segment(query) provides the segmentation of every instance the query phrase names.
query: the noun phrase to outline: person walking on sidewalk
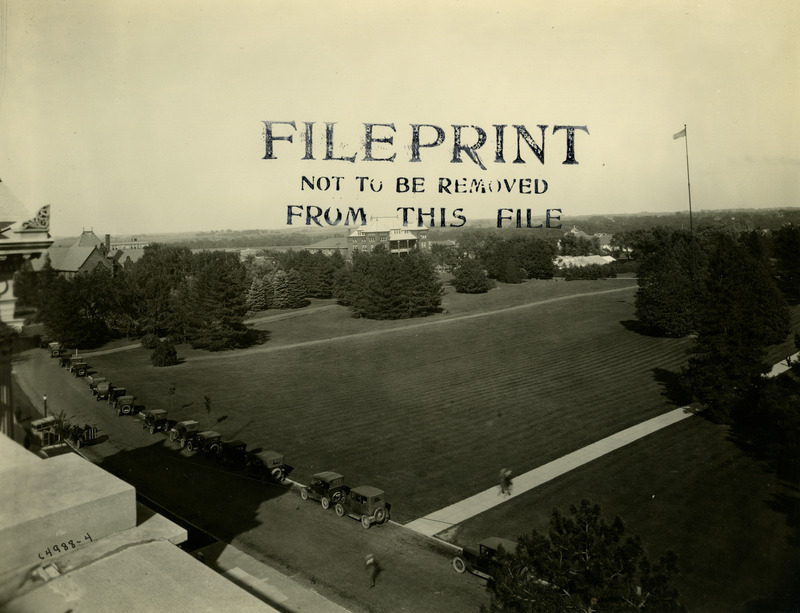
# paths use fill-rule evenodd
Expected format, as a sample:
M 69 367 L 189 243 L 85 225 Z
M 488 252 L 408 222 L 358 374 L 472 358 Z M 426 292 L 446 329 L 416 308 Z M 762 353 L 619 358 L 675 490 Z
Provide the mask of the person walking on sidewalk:
M 500 472 L 500 493 L 506 495 L 510 496 L 512 487 L 512 477 L 511 479 L 512 471 L 507 468 L 503 468 Z
M 374 587 L 376 578 L 379 572 L 379 566 L 376 559 L 374 555 L 370 553 L 365 558 L 365 566 L 367 573 L 370 587 Z

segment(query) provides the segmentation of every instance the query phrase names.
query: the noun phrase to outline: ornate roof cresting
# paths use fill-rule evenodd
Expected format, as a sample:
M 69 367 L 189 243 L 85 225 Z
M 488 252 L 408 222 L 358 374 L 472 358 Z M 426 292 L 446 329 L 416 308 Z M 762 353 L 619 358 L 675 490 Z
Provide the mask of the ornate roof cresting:
M 50 204 L 41 207 L 34 218 L 24 222 L 21 224 L 21 228 L 27 230 L 45 230 L 49 229 L 50 209 Z

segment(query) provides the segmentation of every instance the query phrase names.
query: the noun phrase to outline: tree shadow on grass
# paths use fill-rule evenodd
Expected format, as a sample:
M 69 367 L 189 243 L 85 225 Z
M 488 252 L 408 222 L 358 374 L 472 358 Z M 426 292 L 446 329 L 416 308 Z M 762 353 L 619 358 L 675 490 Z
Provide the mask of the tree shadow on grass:
M 624 320 L 619 322 L 623 327 L 632 332 L 645 336 L 659 338 L 666 338 L 667 336 L 659 329 L 636 320 Z
M 654 378 L 662 387 L 662 395 L 668 399 L 669 401 L 677 406 L 684 406 L 692 403 L 692 396 L 683 380 L 680 372 L 675 372 L 660 368 L 652 369 Z

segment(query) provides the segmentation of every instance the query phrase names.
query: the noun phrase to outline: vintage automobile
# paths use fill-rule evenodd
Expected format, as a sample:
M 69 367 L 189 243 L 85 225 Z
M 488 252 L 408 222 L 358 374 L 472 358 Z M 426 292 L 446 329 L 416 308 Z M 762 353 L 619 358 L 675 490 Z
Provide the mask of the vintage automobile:
M 67 368 L 65 369 L 69 370 L 70 369 L 73 357 L 62 353 L 58 358 L 58 363 L 59 367 Z
M 467 570 L 474 574 L 490 579 L 497 564 L 497 556 L 500 549 L 511 554 L 516 553 L 517 543 L 513 541 L 497 537 L 489 537 L 479 542 L 477 548 L 472 547 L 462 548 L 461 552 L 452 559 L 452 566 L 456 572 L 463 573 Z
M 166 431 L 168 424 L 167 411 L 162 409 L 145 409 L 140 414 L 143 429 L 149 428 L 151 434 L 154 434 L 158 430 L 162 430 Z
M 86 423 L 84 426 L 73 425 L 70 430 L 68 437 L 68 439 L 76 448 L 80 449 L 82 446 L 92 442 L 96 439 L 97 433 L 97 428 Z
M 265 484 L 271 481 L 282 483 L 294 468 L 284 463 L 285 458 L 283 453 L 272 451 L 261 451 L 247 453 L 246 464 L 246 473 L 259 479 Z
M 341 474 L 331 471 L 326 471 L 312 475 L 311 483 L 307 486 L 302 486 L 300 490 L 300 495 L 303 500 L 311 499 L 320 501 L 323 508 L 328 509 L 330 505 L 338 502 L 343 499 L 346 495 L 348 488 L 344 483 L 344 478 Z
M 359 486 L 349 490 L 344 499 L 336 503 L 335 508 L 336 514 L 341 517 L 347 515 L 360 521 L 363 527 L 367 529 L 374 523 L 380 524 L 389 520 L 390 514 L 390 506 L 385 500 L 385 491 L 371 486 Z
M 127 389 L 124 387 L 110 386 L 106 398 L 108 404 L 113 406 L 118 398 L 127 395 Z
M 219 448 L 221 440 L 221 435 L 216 431 L 206 431 L 198 432 L 193 439 L 188 439 L 186 446 L 189 452 L 199 451 L 205 453 L 216 453 Z
M 97 395 L 97 386 L 101 383 L 108 382 L 108 378 L 97 375 L 91 375 L 87 377 L 88 386 L 90 390 L 93 395 Z
M 110 392 L 114 389 L 110 382 L 106 381 L 98 383 L 93 392 L 96 401 L 99 401 L 103 399 L 108 399 Z
M 50 415 L 30 422 L 32 435 L 39 439 L 39 445 L 46 446 L 54 444 L 58 441 L 58 437 L 56 433 L 56 425 L 57 421 L 55 416 Z
M 185 447 L 189 440 L 192 440 L 199 432 L 199 422 L 192 420 L 185 420 L 175 424 L 169 431 L 169 437 L 170 441 L 178 441 L 182 447 Z
M 114 400 L 113 407 L 117 412 L 118 416 L 131 414 L 135 412 L 135 396 L 127 394 L 118 397 Z
M 217 450 L 217 458 L 224 464 L 238 466 L 244 466 L 247 458 L 246 443 L 240 440 L 232 440 L 228 441 L 221 441 Z
M 61 356 L 65 349 L 61 342 L 50 342 L 47 347 L 51 357 L 55 357 L 57 358 Z
M 88 371 L 88 366 L 86 362 L 82 360 L 73 359 L 68 370 L 76 377 L 85 377 Z

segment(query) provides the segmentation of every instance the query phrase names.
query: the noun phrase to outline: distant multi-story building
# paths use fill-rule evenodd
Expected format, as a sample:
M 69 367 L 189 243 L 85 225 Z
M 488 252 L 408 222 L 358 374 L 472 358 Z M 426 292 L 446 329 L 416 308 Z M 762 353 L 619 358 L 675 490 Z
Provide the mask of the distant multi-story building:
M 97 270 L 106 270 L 113 271 L 115 267 L 121 266 L 139 259 L 144 253 L 143 249 L 149 243 L 134 241 L 118 242 L 112 245 L 110 235 L 105 234 L 105 240 L 101 240 L 92 230 L 84 230 L 80 236 L 74 240 L 56 242 L 48 249 L 46 253 L 54 270 L 65 277 L 70 278 L 82 273 L 88 273 Z M 44 262 L 44 257 L 34 262 L 34 270 L 40 270 Z
M 354 252 L 370 252 L 378 245 L 383 245 L 388 252 L 396 254 L 404 254 L 416 249 L 429 250 L 431 246 L 427 237 L 428 228 L 414 228 L 404 227 L 401 221 L 395 217 L 372 217 L 367 224 L 358 228 L 347 237 L 348 247 L 348 253 L 351 258 Z

